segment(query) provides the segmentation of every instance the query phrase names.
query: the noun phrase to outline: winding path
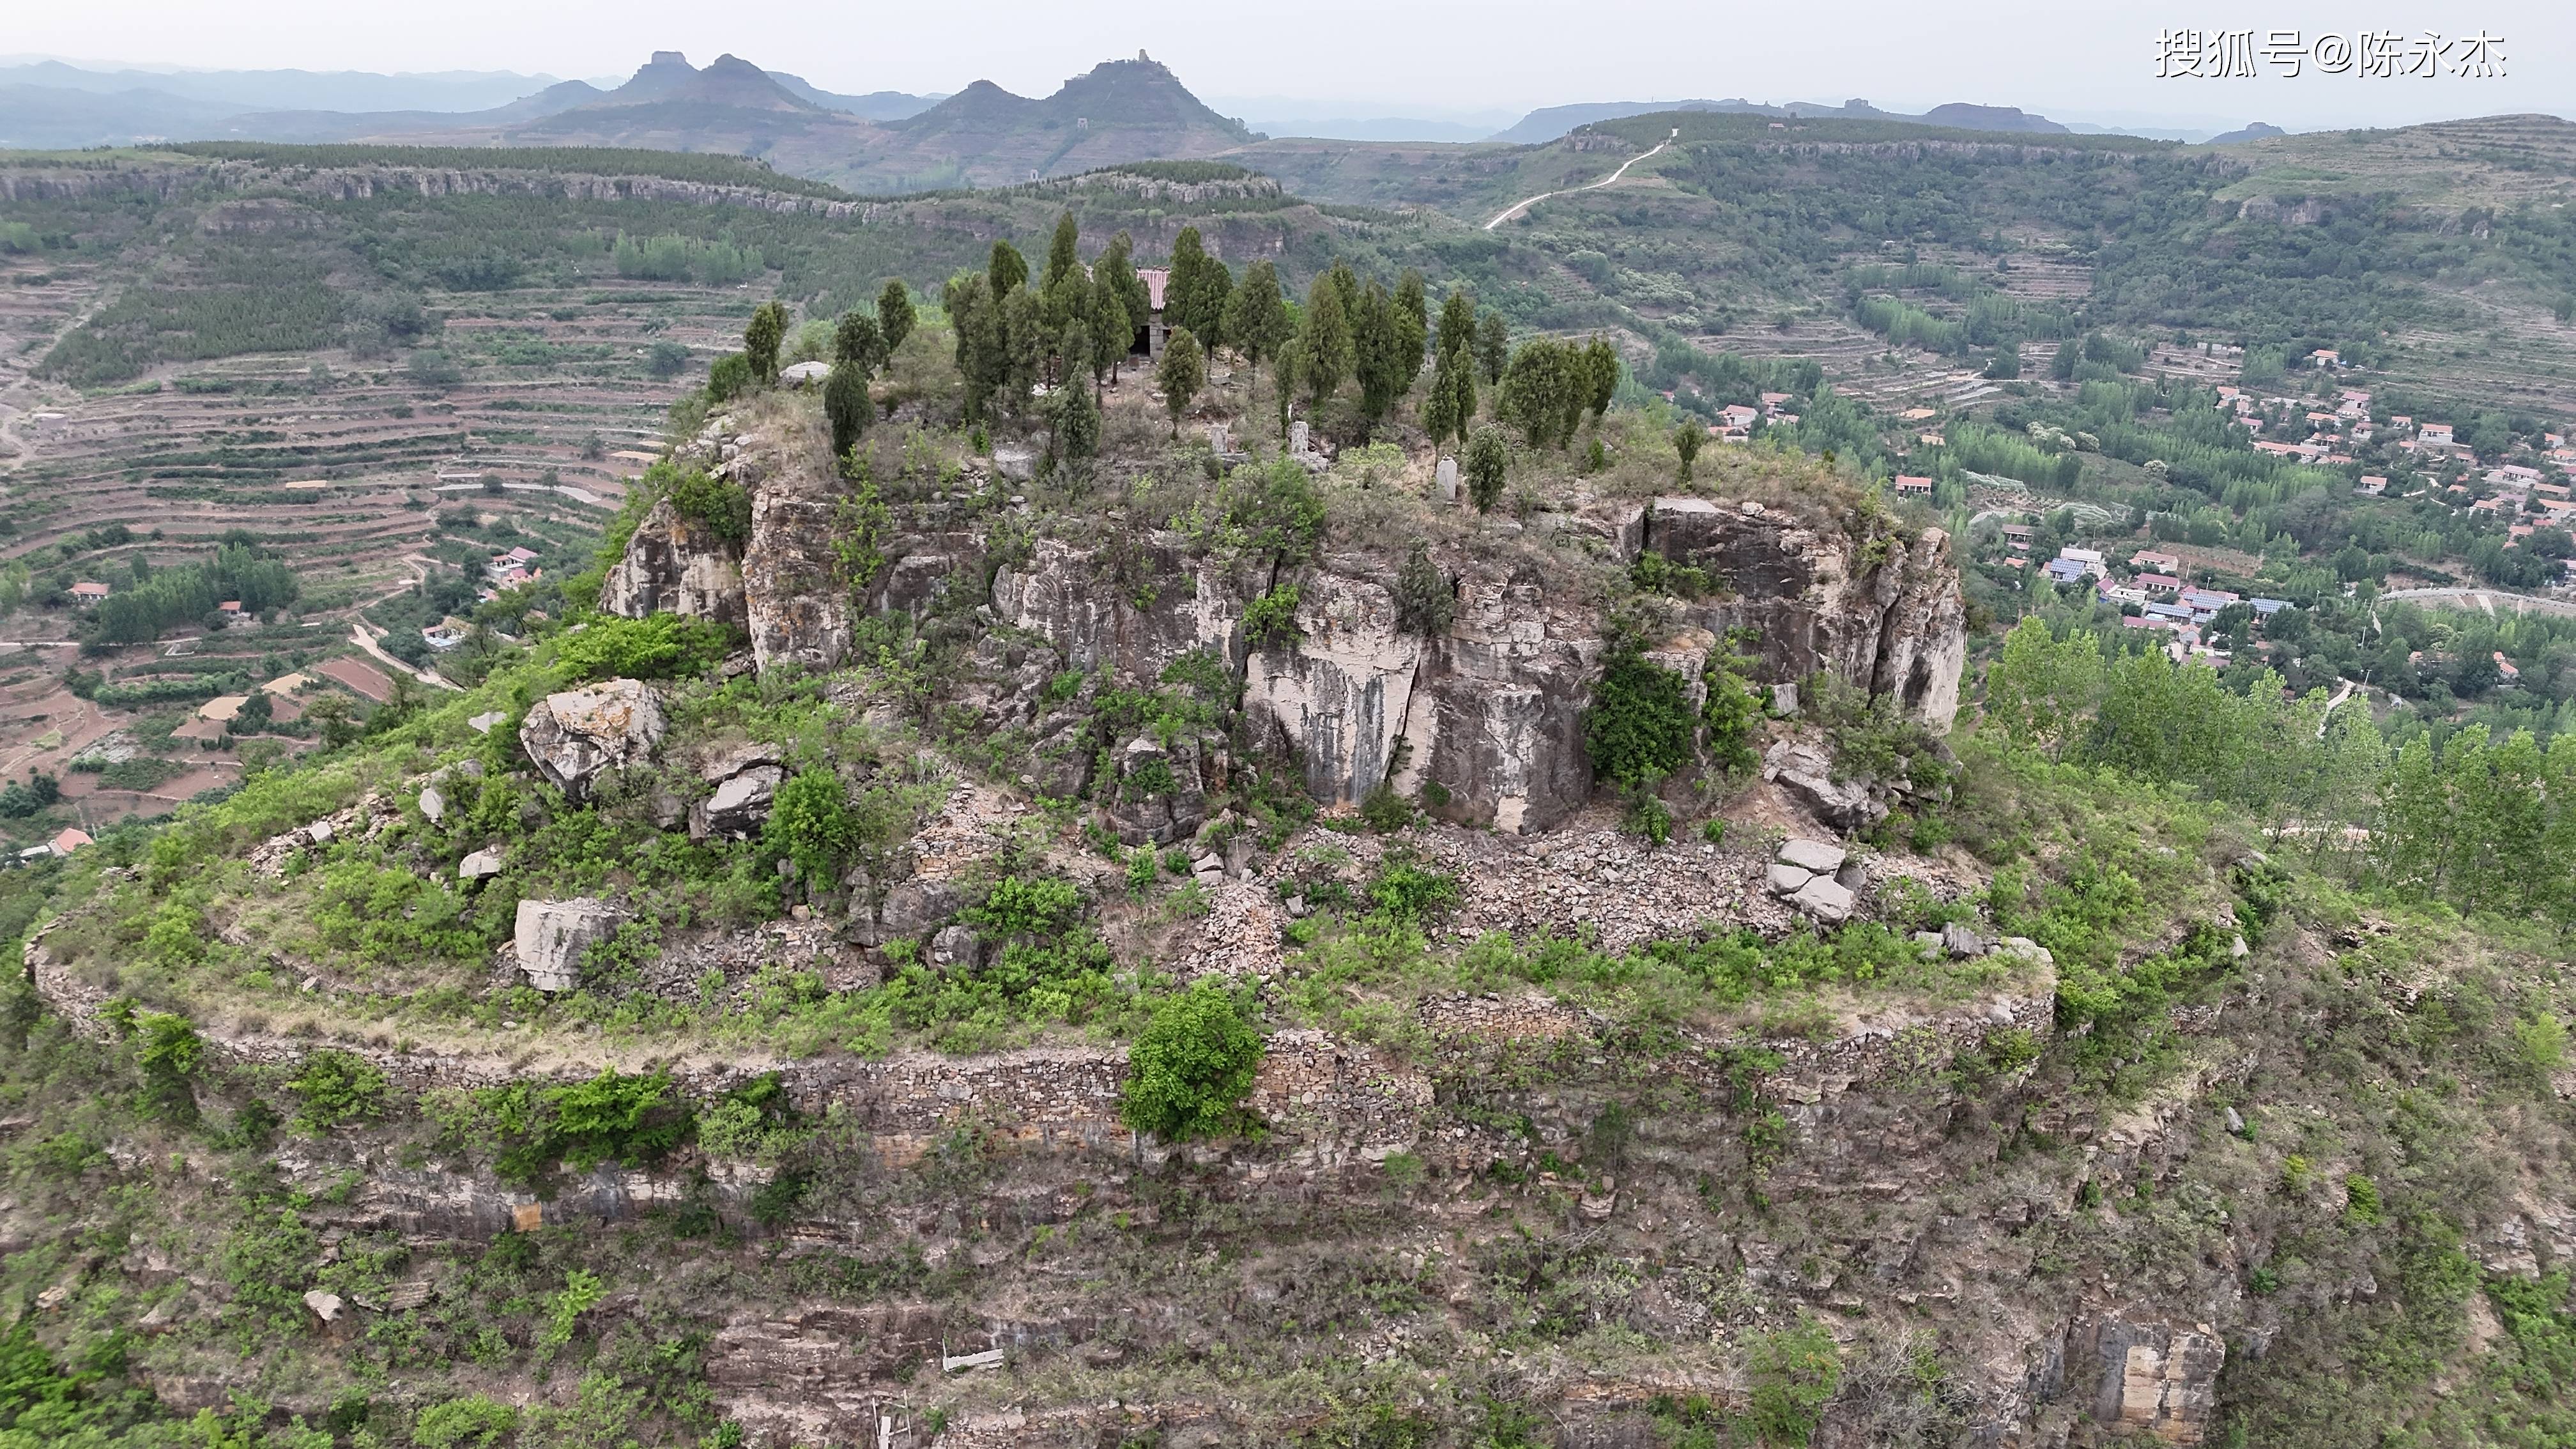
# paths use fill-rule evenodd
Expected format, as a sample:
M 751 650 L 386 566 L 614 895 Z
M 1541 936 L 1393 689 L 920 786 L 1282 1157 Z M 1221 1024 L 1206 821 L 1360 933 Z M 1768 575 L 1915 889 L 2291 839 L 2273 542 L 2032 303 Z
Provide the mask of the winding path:
M 1483 229 L 1490 231 L 1542 201 L 1555 196 L 1579 193 L 1608 186 L 1620 180 L 1632 166 L 1657 154 L 1671 145 L 1678 136 L 1678 128 L 1673 128 L 1665 142 L 1625 162 L 1606 178 L 1584 186 L 1537 194 L 1517 202 L 1484 224 Z

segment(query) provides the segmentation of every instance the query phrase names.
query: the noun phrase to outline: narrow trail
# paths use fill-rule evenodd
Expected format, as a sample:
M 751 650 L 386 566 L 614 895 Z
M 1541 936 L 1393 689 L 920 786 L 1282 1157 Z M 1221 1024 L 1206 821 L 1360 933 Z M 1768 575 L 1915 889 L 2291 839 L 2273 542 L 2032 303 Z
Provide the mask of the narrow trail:
M 1484 224 L 1483 230 L 1490 231 L 1541 201 L 1557 196 L 1579 193 L 1608 186 L 1620 180 L 1631 167 L 1667 149 L 1678 137 L 1678 128 L 1673 128 L 1665 142 L 1625 162 L 1606 178 L 1588 185 L 1537 194 L 1517 202 Z

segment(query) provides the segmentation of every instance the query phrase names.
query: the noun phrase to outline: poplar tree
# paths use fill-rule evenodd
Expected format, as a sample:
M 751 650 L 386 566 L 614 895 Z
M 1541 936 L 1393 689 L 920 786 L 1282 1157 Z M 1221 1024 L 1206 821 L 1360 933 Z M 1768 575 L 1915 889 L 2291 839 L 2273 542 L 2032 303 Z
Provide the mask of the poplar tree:
M 1311 401 L 1319 403 L 1331 396 L 1339 387 L 1350 365 L 1352 346 L 1351 322 L 1343 304 L 1341 294 L 1329 273 L 1318 278 L 1310 289 L 1300 336 L 1301 370 Z
M 1162 356 L 1157 366 L 1157 384 L 1163 392 L 1172 427 L 1171 437 L 1177 441 L 1179 421 L 1197 395 L 1206 385 L 1206 361 L 1194 335 L 1185 328 L 1174 328 L 1167 338 Z
M 912 331 L 916 321 L 915 308 L 905 284 L 901 279 L 889 279 L 883 286 L 877 303 L 878 323 L 888 356 L 899 348 Z
M 765 303 L 755 310 L 744 332 L 744 355 L 756 380 L 765 384 L 776 382 L 779 371 L 779 351 L 785 335 L 789 315 L 784 305 L 774 300 Z
M 1224 319 L 1224 334 L 1244 357 L 1255 378 L 1261 362 L 1275 357 L 1287 338 L 1292 326 L 1277 278 L 1275 266 L 1268 260 L 1253 262 L 1229 298 Z

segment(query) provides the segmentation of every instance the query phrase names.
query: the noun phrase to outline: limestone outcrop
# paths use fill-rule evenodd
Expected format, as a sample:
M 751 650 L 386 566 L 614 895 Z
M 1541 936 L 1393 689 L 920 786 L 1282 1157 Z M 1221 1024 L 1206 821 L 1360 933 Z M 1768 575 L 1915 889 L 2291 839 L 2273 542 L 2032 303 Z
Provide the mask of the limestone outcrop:
M 574 799 L 587 799 L 602 774 L 648 761 L 667 726 L 651 687 L 635 679 L 613 679 L 579 689 L 551 694 L 530 709 L 519 730 L 522 747 L 546 779 Z
M 747 623 L 740 552 L 703 523 L 680 514 L 667 497 L 656 503 L 630 538 L 626 552 L 604 577 L 599 607 L 604 612 L 632 619 L 664 611 L 739 626 Z
M 838 666 L 848 654 L 853 640 L 851 606 L 832 547 L 838 499 L 825 489 L 780 484 L 754 493 L 751 532 L 742 563 L 746 621 L 757 663 L 763 670 L 788 664 L 821 671 Z
M 522 899 L 516 909 L 513 946 L 518 965 L 532 987 L 545 992 L 571 991 L 579 986 L 583 961 L 591 947 L 609 938 L 626 919 L 626 913 L 595 898 L 579 897 L 563 900 Z
M 1060 673 L 1102 674 L 1112 689 L 1153 689 L 1184 656 L 1203 651 L 1241 680 L 1241 708 L 1263 753 L 1293 760 L 1318 803 L 1353 807 L 1382 786 L 1439 800 L 1447 818 L 1521 834 L 1549 829 L 1590 801 L 1595 783 L 1582 741 L 1583 707 L 1609 647 L 1606 609 L 1525 549 L 1443 547 L 1432 552 L 1454 600 L 1448 625 L 1432 635 L 1405 628 L 1391 587 L 1402 558 L 1377 539 L 1344 539 L 1316 559 L 1282 570 L 1112 516 L 1107 540 L 1044 529 L 1005 550 L 985 525 L 958 526 L 937 505 L 899 510 L 868 595 L 854 599 L 834 550 L 842 509 L 838 481 L 767 470 L 760 439 L 726 435 L 724 418 L 689 449 L 754 490 L 752 535 L 740 558 L 740 609 L 759 667 L 833 668 L 848 658 L 857 608 L 926 617 L 963 587 L 982 603 L 975 616 L 1010 642 L 979 656 L 996 667 L 946 685 L 993 730 L 1024 731 L 1036 744 L 1030 784 L 1058 797 L 1085 791 L 1104 758 L 1122 781 L 1114 828 L 1129 843 L 1167 843 L 1199 828 L 1191 796 L 1219 787 L 1230 764 L 1216 740 L 1156 741 L 1143 755 L 1088 734 L 1083 713 L 1045 692 Z M 1674 602 L 1680 629 L 1653 652 L 1694 682 L 1731 630 L 1752 630 L 1755 681 L 1785 687 L 1822 673 L 1893 698 L 1907 714 L 1943 729 L 1956 712 L 1966 636 L 1957 572 L 1941 530 L 1859 537 L 1756 503 L 1669 496 L 1624 510 L 1595 504 L 1541 521 L 1565 548 L 1632 560 L 1648 550 L 1708 577 L 1710 597 Z M 618 612 L 654 606 L 733 618 L 719 560 L 656 507 L 611 578 Z M 1903 782 L 1844 782 L 1800 759 L 1785 786 L 1834 829 L 1865 830 L 1890 808 L 1877 795 Z M 1295 628 L 1256 642 L 1243 627 L 1246 610 L 1273 588 L 1296 587 Z
M 1867 544 L 1818 531 L 1779 509 L 1693 497 L 1662 497 L 1640 510 L 1624 531 L 1635 553 L 1650 551 L 1675 564 L 1702 569 L 1726 589 L 1724 597 L 1690 607 L 1692 620 L 1720 635 L 1739 627 L 1752 629 L 1762 682 L 1790 683 L 1821 672 L 1896 698 L 1907 714 L 1944 729 L 1955 716 L 1965 658 L 1965 607 L 1945 531 L 1930 528 L 1912 539 L 1886 538 Z

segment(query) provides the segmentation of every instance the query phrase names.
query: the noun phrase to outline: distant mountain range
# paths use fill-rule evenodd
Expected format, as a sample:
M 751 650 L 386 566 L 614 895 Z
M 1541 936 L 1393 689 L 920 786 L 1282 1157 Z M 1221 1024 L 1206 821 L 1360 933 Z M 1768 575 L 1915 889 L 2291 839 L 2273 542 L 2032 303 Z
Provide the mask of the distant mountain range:
M 749 155 L 784 171 L 870 193 L 1003 184 L 1137 160 L 1205 158 L 1257 140 L 1256 131 L 1200 102 L 1168 69 L 1144 56 L 1103 63 L 1043 98 L 1022 97 L 981 79 L 952 95 L 838 94 L 728 54 L 700 69 L 677 51 L 659 51 L 613 90 L 579 80 L 487 72 L 398 75 L 280 71 L 178 72 L 86 69 L 54 60 L 0 67 L 0 147 L 56 149 L 169 140 L 622 146 Z M 1881 110 L 1868 102 L 1761 104 L 1739 99 L 1571 104 L 1538 109 L 1486 141 L 1546 144 L 1587 123 L 1671 110 L 1907 123 L 2007 133 L 2062 135 L 2101 127 L 2067 125 L 2011 107 L 1947 103 L 1916 116 Z M 1276 125 L 1281 133 L 1398 142 L 1474 140 L 1480 128 L 1399 117 Z M 2217 138 L 2229 142 L 2277 132 L 2258 125 Z
M 1488 138 L 1494 141 L 1536 145 L 1557 139 L 1586 124 L 1657 112 L 1688 111 L 1767 115 L 1782 117 L 1886 121 L 2003 132 L 2071 134 L 2069 127 L 2016 108 L 1950 103 L 1918 115 L 1882 111 L 1860 98 L 1835 106 L 1816 103 L 1758 104 L 1740 98 L 1721 100 L 1698 99 L 1668 102 L 1620 102 L 1571 104 L 1534 110 L 1515 125 Z
M 944 97 L 887 92 L 848 96 L 825 91 L 794 75 L 765 72 L 729 56 L 700 73 L 677 52 L 659 52 L 624 85 L 607 92 L 584 81 L 501 73 L 410 75 L 284 71 L 176 72 L 88 70 L 54 61 L 0 67 L 0 147 L 68 148 L 158 140 L 229 139 L 318 142 L 433 134 L 449 137 L 522 125 L 581 107 L 681 102 L 735 109 L 812 112 L 886 121 L 916 115 Z

